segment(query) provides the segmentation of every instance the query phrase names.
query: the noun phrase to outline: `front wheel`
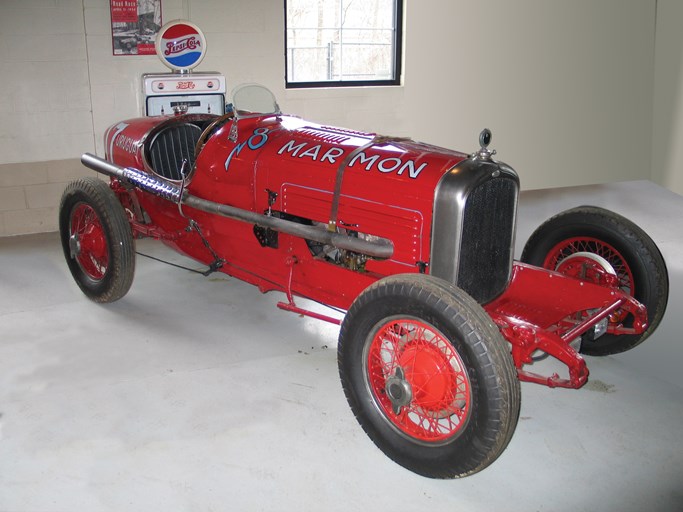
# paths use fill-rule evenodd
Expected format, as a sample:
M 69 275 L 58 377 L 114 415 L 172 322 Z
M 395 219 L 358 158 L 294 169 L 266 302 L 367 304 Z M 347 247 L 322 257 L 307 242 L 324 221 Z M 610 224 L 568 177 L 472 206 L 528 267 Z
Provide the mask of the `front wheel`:
M 59 225 L 61 241 L 66 261 L 74 279 L 85 295 L 95 302 L 112 302 L 124 296 L 132 284 L 135 262 L 134 243 L 130 226 L 123 208 L 113 192 L 106 183 L 96 178 L 83 178 L 68 184 L 62 196 L 59 212 Z
M 523 262 L 600 283 L 600 276 L 605 271 L 617 277 L 614 285 L 646 306 L 648 315 L 648 328 L 641 334 L 605 334 L 595 340 L 584 340 L 581 345 L 581 353 L 599 356 L 623 352 L 637 346 L 653 333 L 662 319 L 667 305 L 669 284 L 667 270 L 663 257 L 652 239 L 640 228 L 629 220 L 611 211 L 591 206 L 582 206 L 559 213 L 542 224 L 531 236 L 525 246 L 521 258 Z M 610 323 L 615 326 L 621 324 L 628 327 L 633 320 L 618 310 L 610 318 Z
M 357 419 L 370 438 L 388 457 L 414 472 L 431 478 L 456 478 L 476 473 L 495 461 L 507 446 L 515 429 L 520 409 L 520 386 L 507 344 L 484 310 L 462 290 L 432 276 L 418 275 L 399 275 L 383 279 L 370 286 L 355 300 L 343 322 L 339 337 L 338 356 L 340 376 L 347 399 Z

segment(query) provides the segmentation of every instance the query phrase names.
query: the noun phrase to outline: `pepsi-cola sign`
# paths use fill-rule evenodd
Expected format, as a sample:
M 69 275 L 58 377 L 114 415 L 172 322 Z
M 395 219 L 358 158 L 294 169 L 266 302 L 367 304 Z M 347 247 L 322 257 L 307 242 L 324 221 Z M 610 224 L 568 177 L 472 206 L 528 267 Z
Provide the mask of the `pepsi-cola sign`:
M 205 38 L 201 30 L 194 24 L 185 20 L 175 20 L 166 24 L 162 27 L 157 35 L 156 42 L 156 48 L 157 54 L 161 61 L 168 67 L 173 70 L 190 70 L 197 66 L 203 59 L 206 52 L 206 43 Z

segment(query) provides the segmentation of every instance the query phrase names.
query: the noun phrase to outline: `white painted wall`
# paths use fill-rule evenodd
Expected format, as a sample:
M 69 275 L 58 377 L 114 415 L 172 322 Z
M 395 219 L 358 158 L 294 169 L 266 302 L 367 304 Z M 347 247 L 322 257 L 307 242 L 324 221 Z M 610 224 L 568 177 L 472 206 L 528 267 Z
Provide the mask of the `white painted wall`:
M 654 109 L 652 175 L 653 180 L 683 196 L 683 97 L 683 31 L 680 26 L 683 19 L 683 3 L 679 0 L 657 0 L 657 35 L 655 59 Z
M 404 85 L 400 87 L 303 90 L 284 90 L 283 0 L 162 0 L 163 20 L 186 18 L 198 24 L 207 36 L 208 54 L 198 70 L 223 72 L 230 87 L 249 80 L 263 83 L 275 91 L 284 110 L 315 121 L 417 139 L 467 151 L 476 149 L 478 132 L 485 126 L 493 130 L 498 157 L 518 169 L 525 189 L 656 178 L 669 187 L 678 184 L 670 172 L 651 174 L 653 121 L 668 120 L 665 105 L 658 104 L 662 114 L 653 116 L 656 0 L 410 0 L 406 0 Z M 141 74 L 167 70 L 154 56 L 112 56 L 108 0 L 0 0 L 0 64 L 4 68 L 0 97 L 0 197 L 23 192 L 23 200 L 0 206 L 0 235 L 22 232 L 20 223 L 7 230 L 8 218 L 20 219 L 36 205 L 51 220 L 62 183 L 32 168 L 42 162 L 63 162 L 56 167 L 79 166 L 76 159 L 87 150 L 103 154 L 102 135 L 108 125 L 141 112 Z M 670 83 L 668 72 L 658 74 L 658 88 L 677 98 L 681 86 Z M 673 29 L 681 6 L 677 0 L 658 0 L 673 15 L 665 20 Z M 50 230 L 56 225 L 39 219 L 25 229 Z M 47 181 L 36 183 L 36 171 Z M 33 201 L 29 202 L 27 187 L 32 187 Z M 36 198 L 44 188 L 50 196 Z M 658 64 L 665 54 L 658 52 Z
M 3 71 L 0 81 L 0 164 L 65 159 L 78 155 L 78 151 L 92 146 L 92 122 L 83 18 L 82 0 L 0 0 L 0 67 Z
M 653 80 L 654 22 L 655 0 L 561 0 L 471 1 L 431 0 L 429 10 L 424 3 L 411 2 L 407 14 L 409 21 L 406 49 L 406 103 L 412 110 L 413 133 L 440 144 L 469 148 L 474 146 L 477 130 L 485 126 L 492 129 L 498 157 L 515 167 L 520 174 L 523 188 L 539 188 L 626 180 L 650 177 L 650 144 Z

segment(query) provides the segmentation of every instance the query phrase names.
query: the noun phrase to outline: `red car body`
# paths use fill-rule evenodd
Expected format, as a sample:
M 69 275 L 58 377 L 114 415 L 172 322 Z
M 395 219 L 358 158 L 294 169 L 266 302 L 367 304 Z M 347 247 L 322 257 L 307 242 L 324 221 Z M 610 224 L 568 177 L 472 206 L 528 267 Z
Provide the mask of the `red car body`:
M 279 237 L 277 248 L 264 248 L 248 223 L 189 208 L 186 213 L 201 226 L 202 233 L 216 254 L 228 255 L 221 271 L 258 286 L 263 292 L 277 290 L 285 292 L 290 299 L 280 307 L 306 313 L 294 305 L 293 296 L 302 296 L 346 311 L 365 288 L 382 277 L 402 273 L 418 273 L 430 267 L 434 194 L 441 179 L 470 155 L 407 140 L 390 140 L 365 147 L 373 141 L 375 134 L 321 126 L 292 116 L 270 115 L 240 119 L 238 140 L 230 140 L 231 123 L 225 123 L 212 134 L 198 154 L 186 191 L 207 200 L 258 213 L 276 211 L 327 226 L 330 222 L 337 172 L 343 159 L 359 149 L 363 149 L 351 157 L 344 172 L 336 222 L 337 227 L 392 241 L 394 253 L 387 259 L 367 259 L 361 272 L 313 256 L 304 238 L 286 234 Z M 646 311 L 636 300 L 620 291 L 514 262 L 507 290 L 484 306 L 513 347 L 513 354 L 520 378 L 553 386 L 581 387 L 589 375 L 583 358 L 567 345 L 574 339 L 618 308 L 627 310 L 638 318 L 632 327 L 612 326 L 612 332 L 639 333 L 646 329 Z M 152 236 L 197 261 L 210 265 L 215 259 L 196 230 L 187 230 L 187 219 L 180 215 L 176 204 L 137 188 L 131 191 L 118 187 L 119 196 L 132 214 L 136 203 L 148 216 L 131 219 L 136 236 Z M 120 165 L 155 173 L 145 151 L 146 145 L 159 133 L 180 123 L 213 121 L 216 117 L 199 115 L 129 119 L 110 128 L 105 135 L 107 159 Z M 524 371 L 521 366 L 532 362 L 531 354 L 540 348 L 568 365 L 569 378 L 543 377 Z M 566 318 L 591 309 L 595 313 L 578 323 Z
M 297 306 L 296 297 L 305 297 L 347 314 L 342 325 L 339 348 L 341 382 L 356 416 L 375 443 L 394 460 L 420 474 L 438 477 L 464 476 L 483 469 L 499 455 L 510 440 L 519 412 L 519 379 L 554 386 L 578 388 L 586 382 L 589 372 L 578 348 L 604 354 L 627 350 L 650 334 L 664 313 L 668 288 L 666 268 L 656 247 L 643 231 L 618 215 L 588 206 L 562 213 L 541 226 L 528 242 L 524 255 L 538 266 L 512 261 L 519 180 L 514 169 L 493 159 L 488 130 L 481 133 L 479 150 L 469 155 L 411 140 L 324 126 L 280 113 L 273 100 L 273 108 L 236 110 L 225 116 L 198 114 L 131 119 L 112 126 L 105 134 L 105 159 L 83 154 L 83 164 L 111 177 L 108 188 L 96 180 L 77 182 L 67 188 L 59 211 L 64 255 L 80 288 L 95 301 L 107 302 L 121 298 L 131 285 L 133 272 L 133 238 L 151 237 L 208 266 L 208 272 L 220 271 L 255 285 L 263 292 L 275 290 L 287 295 L 278 307 L 338 324 L 341 320 Z M 537 359 L 550 355 L 566 366 L 566 375 L 539 375 L 528 369 Z M 254 98 L 271 98 L 257 87 Z

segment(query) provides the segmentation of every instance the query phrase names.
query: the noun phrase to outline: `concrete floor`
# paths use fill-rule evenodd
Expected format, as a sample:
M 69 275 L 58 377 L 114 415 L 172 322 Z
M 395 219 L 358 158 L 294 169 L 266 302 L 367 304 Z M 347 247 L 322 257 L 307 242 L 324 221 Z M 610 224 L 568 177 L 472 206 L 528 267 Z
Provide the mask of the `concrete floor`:
M 56 233 L 0 239 L 0 511 L 5 512 L 361 510 L 538 511 L 682 511 L 683 503 L 683 395 L 680 383 L 682 298 L 683 198 L 646 182 L 523 193 L 520 207 L 518 247 L 542 220 L 565 207 L 587 203 L 602 204 L 627 214 L 645 227 L 660 245 L 670 269 L 672 292 L 667 315 L 653 338 L 626 355 L 589 359 L 590 381 L 582 390 L 555 390 L 524 383 L 521 419 L 511 443 L 500 459 L 480 474 L 456 481 L 434 481 L 408 472 L 385 457 L 362 432 L 346 404 L 337 375 L 335 350 L 338 327 L 277 310 L 278 293 L 262 295 L 254 288 L 220 274 L 205 278 L 139 256 L 133 288 L 123 300 L 103 307 L 86 300 L 69 276 Z M 137 250 L 179 262 L 188 262 L 153 241 L 141 241 Z M 674 375 L 656 368 L 673 368 Z

